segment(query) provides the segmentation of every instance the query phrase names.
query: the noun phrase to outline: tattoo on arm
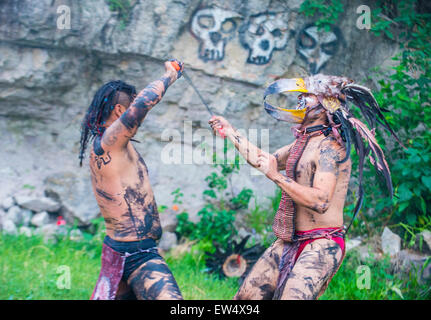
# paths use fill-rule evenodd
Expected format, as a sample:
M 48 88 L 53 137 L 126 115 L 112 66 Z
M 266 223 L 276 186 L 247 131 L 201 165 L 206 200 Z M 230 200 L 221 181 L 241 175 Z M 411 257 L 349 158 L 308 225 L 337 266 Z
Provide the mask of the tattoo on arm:
M 148 112 L 161 100 L 170 84 L 171 79 L 165 76 L 160 79 L 155 81 L 150 84 L 139 93 L 135 99 L 130 107 L 123 114 L 120 119 L 124 126 L 130 130 L 139 127 L 142 121 L 145 117 Z
M 277 163 L 277 167 L 279 171 L 283 169 L 285 169 L 285 163 L 283 163 L 281 156 L 278 152 L 276 152 L 273 154 L 276 159 Z
M 241 136 L 237 133 L 235 133 L 234 138 L 236 142 L 236 143 L 240 144 L 241 142 Z
M 280 185 L 280 183 L 285 182 L 283 183 L 289 184 L 293 182 L 294 181 L 290 178 L 286 176 L 281 176 L 283 177 L 279 179 L 277 178 L 273 181 L 278 185 Z
M 243 156 L 247 162 L 249 164 L 253 167 L 257 168 L 257 158 L 258 150 L 256 146 L 252 145 L 251 144 L 247 139 L 243 139 L 237 132 L 234 137 L 236 142 L 235 144 L 240 152 Z
M 291 183 L 294 181 L 289 177 L 285 177 L 284 181 L 287 183 Z
M 320 150 L 320 155 L 318 163 L 319 163 L 320 169 L 323 172 L 332 172 L 337 175 L 338 167 L 337 163 L 336 162 L 340 160 L 340 157 L 338 152 L 332 148 L 328 147 Z

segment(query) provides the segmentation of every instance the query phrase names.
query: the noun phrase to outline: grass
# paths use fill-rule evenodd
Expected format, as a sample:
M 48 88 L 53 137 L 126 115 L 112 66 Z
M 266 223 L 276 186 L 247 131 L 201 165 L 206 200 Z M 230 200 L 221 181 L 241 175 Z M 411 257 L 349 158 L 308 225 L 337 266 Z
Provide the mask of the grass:
M 191 252 L 175 257 L 168 255 L 165 258 L 174 275 L 183 295 L 186 300 L 231 300 L 234 296 L 239 287 L 237 278 L 219 279 L 216 275 L 205 272 L 205 268 L 204 255 L 200 251 L 197 245 L 191 248 Z
M 427 300 L 431 299 L 431 289 L 429 284 L 419 284 L 416 276 L 411 275 L 400 278 L 391 273 L 390 263 L 389 258 L 381 260 L 368 259 L 365 264 L 361 262 L 358 256 L 354 251 L 347 253 L 342 265 L 337 273 L 332 280 L 326 292 L 322 295 L 321 300 L 417 300 Z M 370 278 L 368 290 L 361 280 L 366 271 L 369 271 Z
M 43 240 L 39 237 L 12 236 L 0 235 L 0 299 L 28 299 L 32 300 L 47 299 L 88 300 L 91 294 L 98 276 L 100 265 L 101 239 L 96 237 L 90 240 L 78 242 L 67 240 L 61 240 L 54 244 L 44 244 Z M 414 278 L 399 280 L 388 272 L 389 262 L 384 260 L 379 262 L 371 260 L 367 263 L 371 271 L 371 289 L 358 289 L 356 283 L 356 270 L 361 264 L 357 256 L 353 254 L 348 254 L 342 266 L 321 299 L 334 299 L 338 300 L 353 299 L 416 299 L 430 299 L 430 291 L 429 286 L 419 285 Z M 190 252 L 179 255 L 169 255 L 165 257 L 177 281 L 185 299 L 190 300 L 213 299 L 232 299 L 239 286 L 237 279 L 219 279 L 214 275 L 205 272 L 204 258 L 198 245 L 194 245 Z M 64 271 L 61 266 L 69 268 L 71 277 L 70 288 L 61 288 Z
M 53 245 L 44 244 L 40 237 L 8 236 L 2 235 L 0 239 L 0 299 L 23 299 L 27 300 L 52 299 L 89 299 L 97 279 L 100 266 L 101 247 L 92 242 L 83 242 L 61 241 Z M 70 268 L 71 282 L 70 289 L 61 289 L 57 288 L 57 282 L 62 273 L 56 273 L 62 265 Z
M 102 242 L 99 238 L 88 241 L 76 242 L 62 239 L 55 244 L 44 244 L 41 237 L 10 236 L 0 235 L 0 300 L 20 299 L 29 300 L 53 299 L 60 300 L 89 300 L 100 270 L 100 258 Z M 218 280 L 214 275 L 204 272 L 204 263 L 203 256 L 196 253 L 183 255 L 180 260 L 166 255 L 166 259 L 180 287 L 185 299 L 232 299 L 238 287 L 238 283 L 236 279 Z M 69 289 L 58 288 L 57 283 L 61 288 L 64 272 L 62 266 L 69 267 L 71 279 Z

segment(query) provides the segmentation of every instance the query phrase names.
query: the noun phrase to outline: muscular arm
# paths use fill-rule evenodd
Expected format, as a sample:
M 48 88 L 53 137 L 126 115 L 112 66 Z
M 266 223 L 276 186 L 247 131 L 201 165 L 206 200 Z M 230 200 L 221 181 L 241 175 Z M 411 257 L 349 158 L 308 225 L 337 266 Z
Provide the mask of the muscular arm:
M 261 149 L 249 142 L 246 138 L 241 135 L 232 127 L 228 129 L 225 133 L 227 138 L 231 140 L 237 149 L 250 165 L 256 168 L 258 167 L 257 161 L 259 154 L 265 153 Z
M 180 67 L 180 71 L 176 70 L 172 64 L 172 60 L 165 63 L 165 74 L 159 79 L 151 83 L 141 91 L 139 93 L 126 111 L 105 130 L 102 139 L 102 149 L 120 149 L 125 147 L 130 139 L 135 135 L 139 127 L 149 111 L 161 100 L 170 85 L 180 77 L 183 67 L 182 63 L 176 61 Z
M 342 151 L 336 142 L 325 140 L 316 152 L 317 163 L 316 170 L 312 186 L 310 187 L 299 184 L 293 180 L 273 170 L 267 176 L 277 184 L 281 188 L 292 197 L 293 201 L 312 210 L 317 213 L 324 214 L 328 208 L 334 193 L 338 175 L 338 161 L 343 158 L 341 153 Z M 275 167 L 275 159 L 269 160 L 274 162 L 273 167 Z
M 220 116 L 216 116 L 211 118 L 210 123 L 215 133 L 218 128 L 223 129 L 227 138 L 232 141 L 235 147 L 251 166 L 259 169 L 258 159 L 260 155 L 264 155 L 268 156 L 270 155 L 251 143 L 236 130 L 227 120 Z M 279 149 L 273 155 L 277 158 L 279 170 L 281 170 L 285 167 L 285 163 L 289 153 L 292 144 Z
M 120 148 L 125 146 L 128 142 L 136 133 L 139 127 L 149 111 L 161 100 L 167 89 L 174 80 L 166 73 L 163 77 L 151 83 L 139 93 L 128 109 L 122 114 L 120 118 L 115 121 L 108 127 L 103 135 L 102 142 L 102 146 L 106 151 L 106 147 L 111 148 Z
M 257 160 L 259 155 L 265 153 L 261 149 L 249 142 L 246 138 L 242 136 L 234 129 L 228 131 L 227 137 L 233 142 L 235 146 L 248 163 L 254 167 L 258 168 Z M 285 170 L 286 161 L 293 143 L 279 149 L 273 154 L 277 161 L 278 170 Z
M 149 111 L 161 100 L 169 86 L 174 80 L 169 77 L 170 76 L 166 74 L 158 80 L 151 83 L 139 93 L 131 105 L 122 115 L 119 119 L 124 126 L 128 129 L 129 133 L 134 135 Z

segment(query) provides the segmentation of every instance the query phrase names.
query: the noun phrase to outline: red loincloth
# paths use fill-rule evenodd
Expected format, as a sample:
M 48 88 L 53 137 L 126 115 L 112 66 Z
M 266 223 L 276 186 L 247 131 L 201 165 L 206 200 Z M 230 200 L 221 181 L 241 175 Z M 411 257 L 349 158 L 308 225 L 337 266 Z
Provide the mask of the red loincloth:
M 301 253 L 306 245 L 318 239 L 326 238 L 334 241 L 339 245 L 342 250 L 342 258 L 340 263 L 332 276 L 327 281 L 323 287 L 323 291 L 326 289 L 329 283 L 338 270 L 344 258 L 345 251 L 344 236 L 343 228 L 318 228 L 306 231 L 295 231 L 295 238 L 294 242 L 285 242 L 281 259 L 280 260 L 279 270 L 280 272 L 276 290 L 273 299 L 280 299 L 287 279 Z
M 124 269 L 125 259 L 126 259 L 125 255 L 115 251 L 107 245 L 103 244 L 102 251 L 102 264 L 100 274 L 95 288 L 91 297 L 91 300 L 115 300 Z

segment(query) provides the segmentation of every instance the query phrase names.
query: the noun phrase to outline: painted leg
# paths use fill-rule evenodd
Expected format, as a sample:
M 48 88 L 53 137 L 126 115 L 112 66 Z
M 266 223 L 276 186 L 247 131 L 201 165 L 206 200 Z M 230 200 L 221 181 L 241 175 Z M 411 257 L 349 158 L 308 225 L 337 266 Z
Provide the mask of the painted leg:
M 326 239 L 318 239 L 307 245 L 299 257 L 288 278 L 281 298 L 283 300 L 313 300 L 318 298 L 324 292 L 320 292 L 324 289 L 327 282 L 335 273 L 342 259 L 342 250 L 336 242 Z
M 132 288 L 138 300 L 183 300 L 182 295 L 178 286 L 172 274 L 165 261 L 161 258 L 155 258 L 144 263 L 136 270 L 131 274 L 128 280 L 128 283 Z
M 124 281 L 120 281 L 116 296 L 116 300 L 136 300 L 136 298 L 130 286 Z
M 279 267 L 280 259 L 283 249 L 283 240 L 277 239 L 264 253 L 255 264 L 236 294 L 234 298 L 236 300 L 267 300 L 272 299 L 277 283 L 279 272 Z

